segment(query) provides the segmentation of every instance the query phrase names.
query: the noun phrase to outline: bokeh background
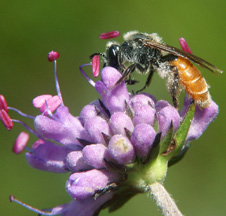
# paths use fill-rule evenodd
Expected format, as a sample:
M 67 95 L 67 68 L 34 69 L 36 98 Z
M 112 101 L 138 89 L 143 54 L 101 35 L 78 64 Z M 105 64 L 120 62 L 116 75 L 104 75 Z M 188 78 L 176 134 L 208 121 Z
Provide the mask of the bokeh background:
M 179 47 L 178 37 L 185 37 L 194 54 L 206 59 L 225 71 L 225 0 L 211 0 L 207 1 L 193 0 L 186 1 L 176 0 L 148 0 L 80 1 L 38 0 L 40 1 L 10 0 L 0 2 L 0 93 L 5 96 L 10 106 L 16 107 L 33 116 L 39 112 L 32 107 L 32 100 L 35 96 L 47 93 L 55 95 L 55 88 L 53 70 L 53 63 L 47 62 L 47 55 L 50 50 L 57 50 L 61 56 L 58 62 L 58 75 L 65 105 L 69 107 L 72 114 L 78 115 L 83 106 L 96 98 L 97 94 L 81 75 L 78 68 L 80 64 L 88 63 L 90 54 L 104 51 L 106 42 L 98 38 L 100 33 L 117 30 L 123 33 L 132 30 L 151 33 L 158 32 L 168 44 Z M 182 212 L 188 216 L 197 215 L 201 216 L 224 215 L 226 210 L 225 161 L 226 144 L 225 127 L 225 74 L 216 76 L 208 71 L 202 69 L 203 74 L 211 86 L 211 94 L 213 98 L 220 106 L 220 114 L 199 140 L 193 142 L 192 146 L 183 160 L 169 169 L 165 184 L 166 188 L 173 196 Z M 46 208 L 70 201 L 70 197 L 65 191 L 65 184 L 68 174 L 55 174 L 32 169 L 27 164 L 23 155 L 14 155 L 11 151 L 12 146 L 15 139 L 23 127 L 16 124 L 11 132 L 6 131 L 1 123 L 0 128 L 0 215 L 19 216 L 32 216 L 36 214 L 14 203 L 9 203 L 8 196 L 11 194 L 37 208 Z M 135 197 L 119 210 L 110 214 L 113 216 L 128 215 L 148 215 L 157 216 L 161 214 L 147 195 L 140 195 Z M 165 81 L 155 75 L 148 91 L 153 94 L 159 99 L 170 99 L 165 87 Z M 142 84 L 146 77 L 139 76 L 138 78 Z M 103 210 L 100 215 L 108 215 L 108 210 Z M 30 146 L 35 139 L 32 135 L 29 144 Z M 18 114 L 13 114 L 13 118 L 19 118 Z M 122 35 L 117 40 L 122 42 Z M 86 68 L 87 73 L 91 73 L 90 69 Z M 28 124 L 32 123 L 25 119 Z

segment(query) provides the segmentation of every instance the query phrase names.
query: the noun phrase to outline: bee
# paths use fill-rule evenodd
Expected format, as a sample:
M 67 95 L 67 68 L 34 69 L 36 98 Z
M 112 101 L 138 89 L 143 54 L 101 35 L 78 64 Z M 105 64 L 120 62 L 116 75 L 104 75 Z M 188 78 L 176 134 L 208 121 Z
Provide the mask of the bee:
M 187 93 L 201 109 L 209 106 L 211 99 L 208 88 L 209 87 L 205 79 L 197 68 L 192 64 L 195 63 L 209 70 L 214 73 L 218 72 L 222 74 L 222 71 L 210 63 L 201 58 L 187 52 L 163 43 L 162 38 L 156 33 L 149 34 L 147 33 L 141 33 L 137 31 L 129 31 L 124 36 L 124 42 L 120 44 L 116 42 L 108 42 L 106 46 L 106 53 L 95 53 L 89 57 L 91 58 L 95 55 L 101 55 L 104 60 L 104 66 L 111 66 L 122 72 L 122 77 L 118 80 L 117 84 L 124 80 L 126 80 L 128 84 L 135 84 L 137 81 L 131 79 L 131 73 L 135 71 L 142 74 L 148 75 L 147 79 L 143 88 L 137 92 L 143 91 L 146 87 L 150 85 L 152 77 L 156 70 L 161 78 L 167 78 L 167 85 L 168 91 L 172 98 L 173 104 L 178 109 L 178 97 L 183 87 Z

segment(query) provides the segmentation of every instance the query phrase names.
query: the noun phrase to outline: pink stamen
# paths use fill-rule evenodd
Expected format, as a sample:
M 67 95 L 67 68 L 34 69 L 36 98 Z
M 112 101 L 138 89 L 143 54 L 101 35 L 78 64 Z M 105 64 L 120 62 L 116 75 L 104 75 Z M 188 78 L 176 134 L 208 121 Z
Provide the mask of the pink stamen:
M 57 76 L 57 63 L 56 59 L 60 57 L 58 56 L 60 56 L 58 52 L 54 51 L 50 51 L 52 52 L 49 52 L 48 56 L 48 60 L 50 61 L 54 61 L 54 68 L 55 82 L 57 93 L 59 97 L 60 97 L 62 101 L 61 103 L 63 106 L 63 102 L 61 93 L 59 84 Z
M 6 101 L 3 95 L 0 95 L 0 109 L 4 109 L 8 114 L 8 106 Z
M 9 200 L 10 198 L 10 202 L 15 202 L 30 210 L 39 214 L 39 215 L 43 215 L 52 216 L 57 214 L 55 214 L 50 212 L 46 212 L 33 207 L 29 205 L 22 202 L 14 197 L 14 195 L 10 195 Z
M 13 151 L 15 154 L 19 154 L 23 151 L 26 146 L 27 143 L 29 139 L 29 134 L 25 132 L 21 132 L 18 136 L 15 142 L 13 147 Z
M 95 78 L 99 76 L 100 70 L 99 72 L 100 68 L 100 59 L 98 55 L 95 55 L 92 59 L 92 67 L 93 75 Z
M 183 38 L 179 38 L 179 41 L 182 49 L 187 52 L 191 54 L 192 54 L 192 52 L 187 43 L 185 39 Z
M 110 31 L 112 32 L 103 33 L 98 37 L 101 39 L 109 39 L 117 37 L 120 35 L 119 31 Z
M 1 109 L 0 112 L 0 119 L 6 128 L 7 130 L 11 130 L 13 128 L 13 124 L 12 120 L 6 111 L 7 110 Z
M 52 51 L 48 53 L 48 60 L 51 62 L 59 58 L 59 56 L 60 56 L 58 52 L 54 51 Z

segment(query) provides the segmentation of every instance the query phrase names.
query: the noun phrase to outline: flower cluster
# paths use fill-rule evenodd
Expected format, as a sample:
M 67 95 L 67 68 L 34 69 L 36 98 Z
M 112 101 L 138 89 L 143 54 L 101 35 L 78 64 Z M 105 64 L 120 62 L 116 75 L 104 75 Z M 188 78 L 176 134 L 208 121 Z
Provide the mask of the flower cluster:
M 70 172 L 71 174 L 66 184 L 66 189 L 73 200 L 69 203 L 44 211 L 35 209 L 25 204 L 23 205 L 43 215 L 83 216 L 96 215 L 102 208 L 107 207 L 112 211 L 120 207 L 131 197 L 138 193 L 145 193 L 151 184 L 157 181 L 162 182 L 165 178 L 168 166 L 181 159 L 188 147 L 190 141 L 199 137 L 218 113 L 218 106 L 212 101 L 209 107 L 202 109 L 191 104 L 191 100 L 186 96 L 183 108 L 180 112 L 166 101 L 161 100 L 157 101 L 155 97 L 146 93 L 142 93 L 134 95 L 128 92 L 125 81 L 116 85 L 122 74 L 112 67 L 104 67 L 101 72 L 101 81 L 91 82 L 99 94 L 101 99 L 94 101 L 82 108 L 80 115 L 76 117 L 70 114 L 68 107 L 64 105 L 60 91 L 55 70 L 57 96 L 43 95 L 36 97 L 33 101 L 34 106 L 40 109 L 41 114 L 34 117 L 25 114 L 14 108 L 8 106 L 3 96 L 0 97 L 0 118 L 9 131 L 13 126 L 12 122 L 18 122 L 22 124 L 37 137 L 37 141 L 33 144 L 31 148 L 27 148 L 26 158 L 29 165 L 34 168 L 50 172 L 61 173 Z M 34 119 L 34 130 L 21 121 L 9 118 L 8 110 L 13 110 L 24 116 Z M 14 146 L 14 153 L 21 153 L 28 141 L 28 133 L 22 132 L 18 137 Z M 59 55 L 52 51 L 48 59 L 55 62 Z M 11 200 L 22 203 L 12 196 Z

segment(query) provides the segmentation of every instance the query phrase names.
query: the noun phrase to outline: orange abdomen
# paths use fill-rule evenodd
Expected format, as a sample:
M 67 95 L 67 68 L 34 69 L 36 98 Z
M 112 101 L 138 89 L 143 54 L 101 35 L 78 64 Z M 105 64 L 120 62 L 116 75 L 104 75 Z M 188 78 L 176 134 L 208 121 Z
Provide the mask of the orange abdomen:
M 176 60 L 172 61 L 172 65 L 176 66 L 178 71 L 179 79 L 180 83 L 185 87 L 186 91 L 196 103 L 203 107 L 203 108 L 208 106 L 210 102 L 210 95 L 208 90 L 208 86 L 205 79 L 201 74 L 199 70 L 188 60 L 184 58 L 180 57 L 179 56 Z

